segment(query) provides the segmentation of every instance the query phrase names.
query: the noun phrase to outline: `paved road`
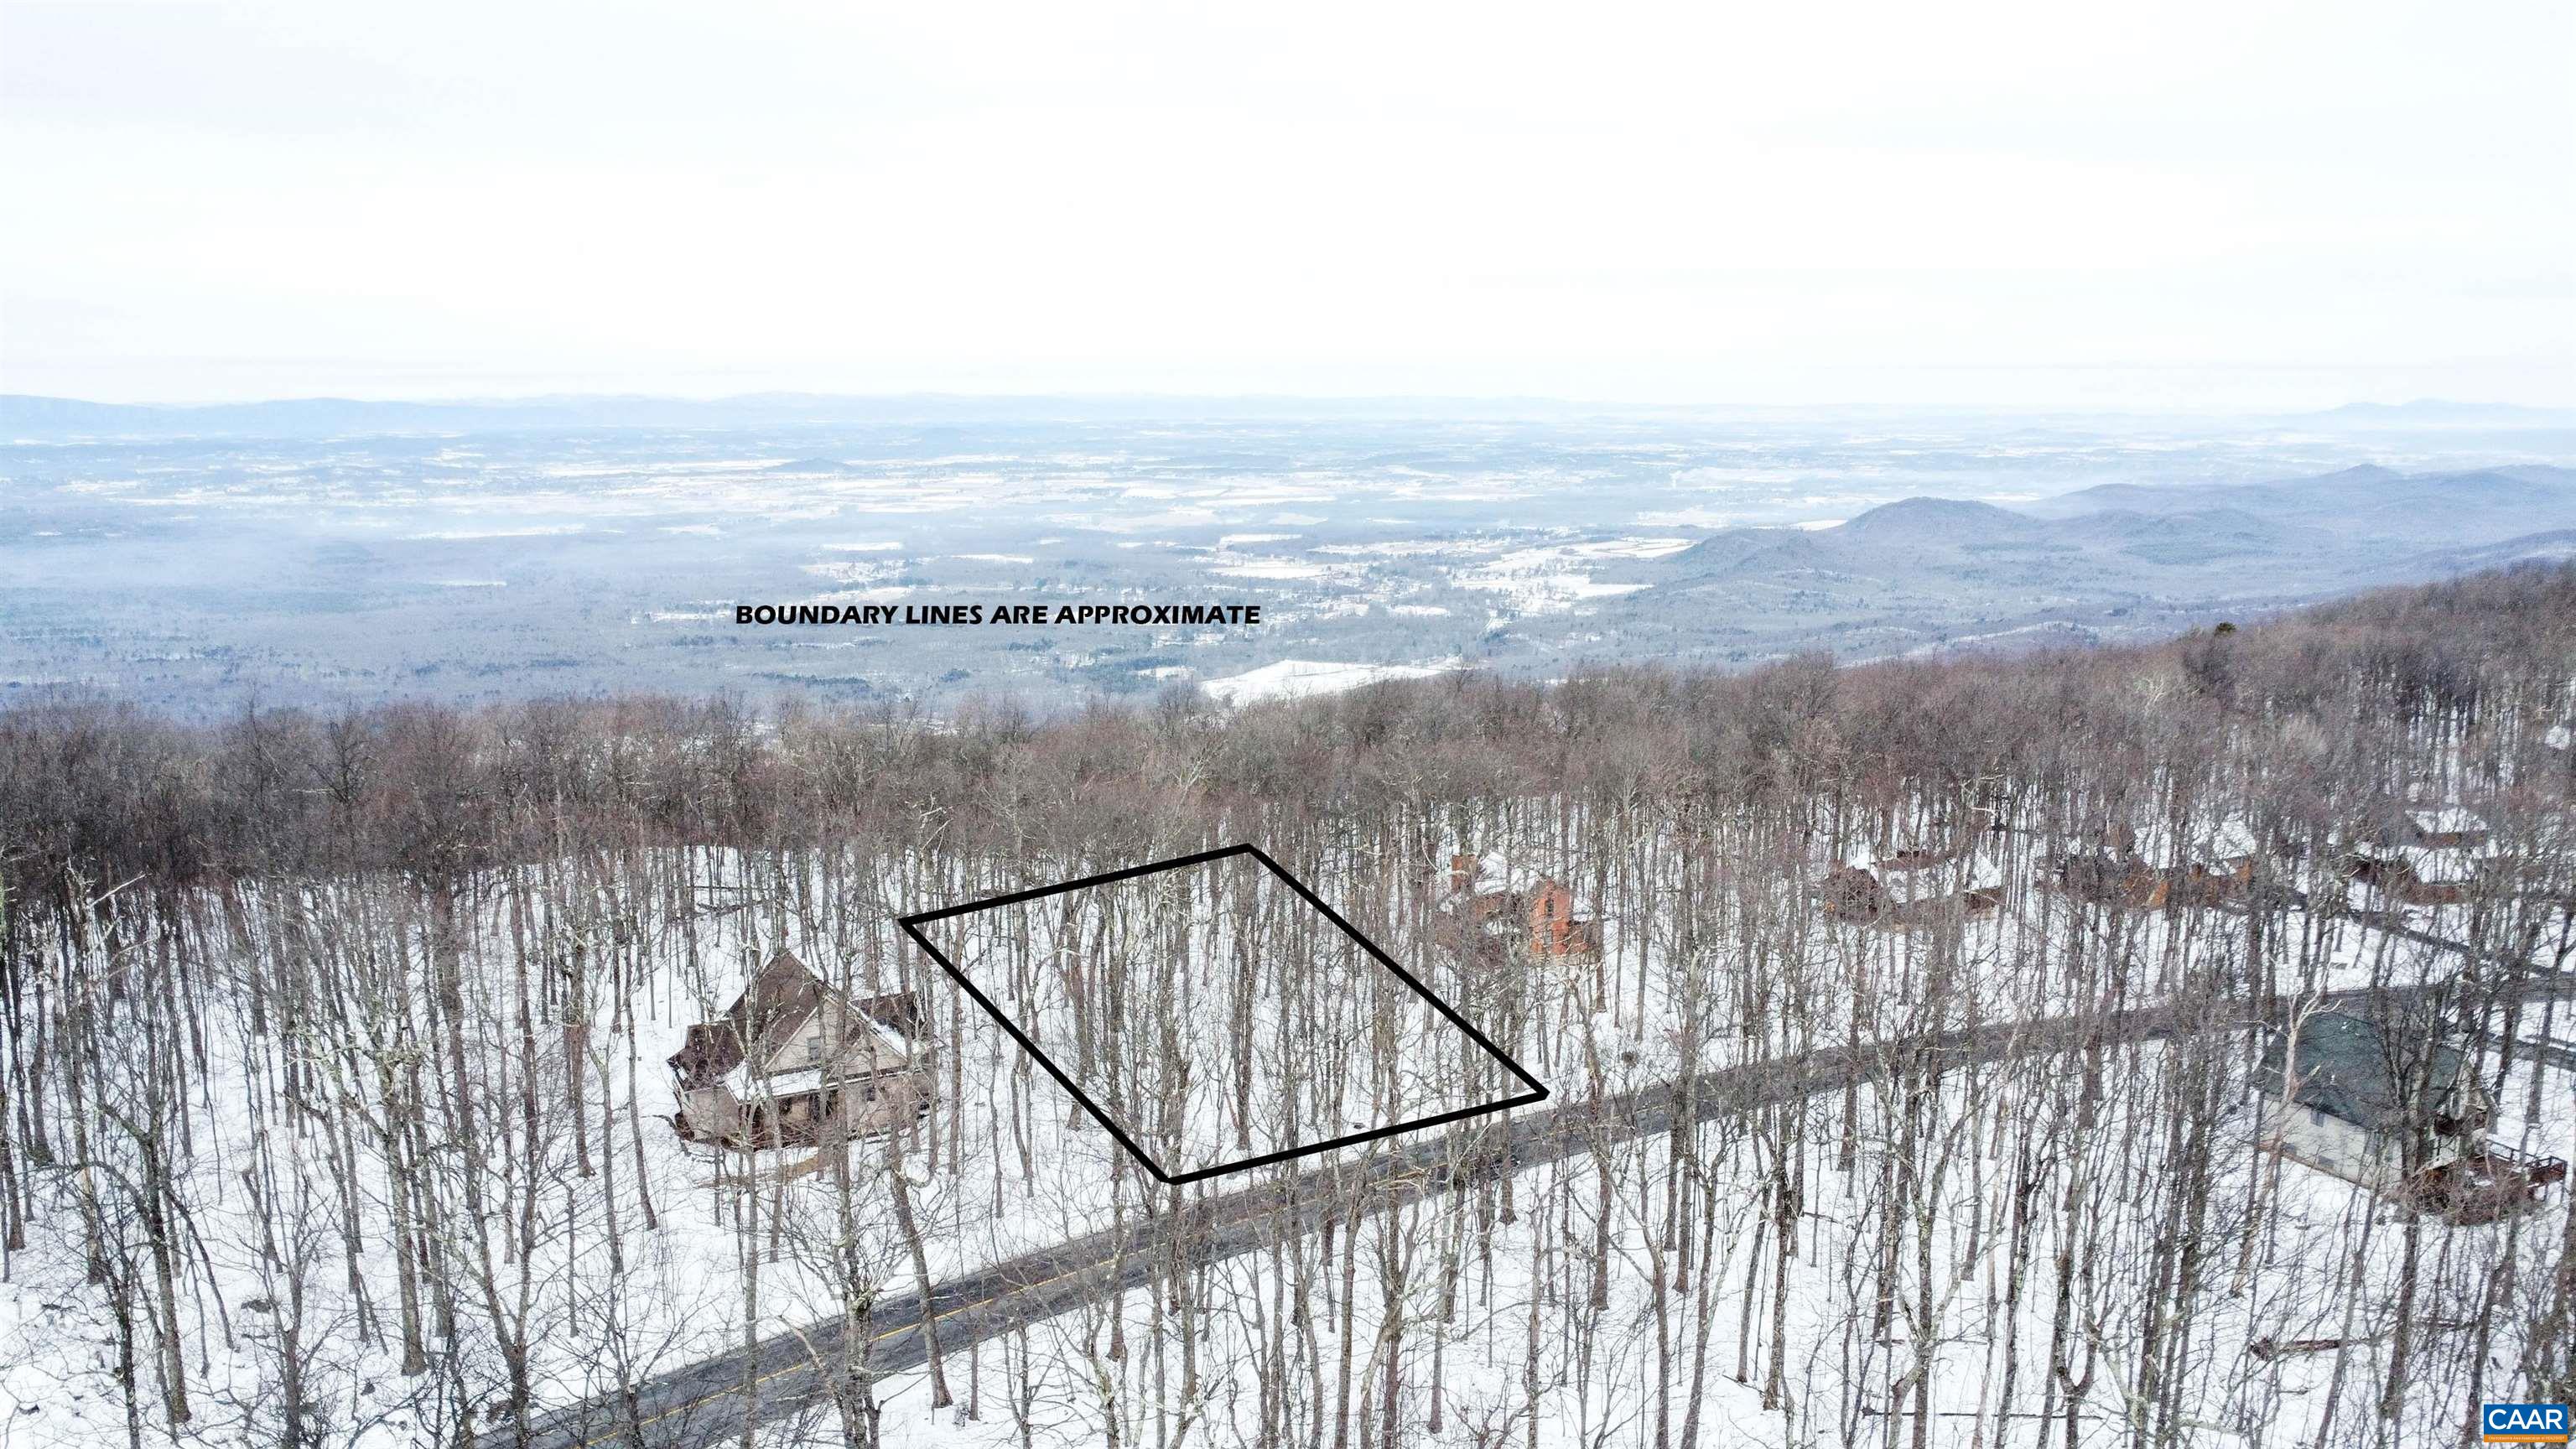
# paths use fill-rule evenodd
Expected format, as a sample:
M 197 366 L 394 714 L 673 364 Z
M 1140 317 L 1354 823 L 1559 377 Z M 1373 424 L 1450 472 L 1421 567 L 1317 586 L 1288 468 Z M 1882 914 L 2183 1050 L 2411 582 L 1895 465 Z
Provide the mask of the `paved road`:
M 1678 1117 L 1700 1120 L 1758 1109 L 1830 1090 L 1914 1051 L 1938 1054 L 1948 1067 L 2081 1049 L 2092 1036 L 2118 1044 L 2250 1026 L 2256 1004 L 2240 999 L 2172 1002 L 2095 1018 L 2061 1017 L 1932 1033 L 1853 1048 L 1840 1046 L 1704 1072 L 1687 1085 L 1668 1082 L 1594 1103 L 1558 1097 L 1556 1107 L 1467 1124 L 1449 1134 L 1389 1142 L 1378 1154 L 1201 1200 L 1189 1217 L 1193 1257 L 1211 1261 L 1256 1251 L 1281 1236 L 1314 1231 L 1329 1203 L 1411 1201 L 1446 1189 L 1453 1153 L 1490 1169 L 1519 1169 L 1585 1153 L 1603 1142 L 1670 1130 Z M 828 1397 L 818 1365 L 838 1362 L 847 1326 L 834 1320 L 674 1371 L 636 1387 L 633 1410 L 613 1396 L 542 1417 L 529 1443 L 539 1449 L 635 1446 L 639 1449 L 697 1449 L 740 1439 L 748 1403 L 762 1422 L 788 1414 Z M 1146 1283 L 1175 1225 L 1169 1218 L 1069 1241 L 936 1286 L 930 1306 L 942 1354 Z M 868 1359 L 879 1375 L 917 1367 L 926 1359 L 918 1294 L 902 1294 L 875 1306 Z M 2328 1002 L 2402 1001 L 2421 992 L 2357 990 L 2333 993 Z M 484 1437 L 485 1449 L 516 1445 L 505 1429 Z M 2537 984 L 2528 994 L 2567 991 L 2576 979 Z M 2410 931 L 2430 944 L 2469 954 L 2460 944 Z

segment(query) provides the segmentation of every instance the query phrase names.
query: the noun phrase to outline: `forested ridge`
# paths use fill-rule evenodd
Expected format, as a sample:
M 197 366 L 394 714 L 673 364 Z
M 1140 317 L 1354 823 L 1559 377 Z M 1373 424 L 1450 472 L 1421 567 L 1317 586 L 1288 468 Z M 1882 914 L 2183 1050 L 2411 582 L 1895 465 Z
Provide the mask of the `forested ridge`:
M 2474 1443 L 2477 1401 L 2576 1397 L 2576 1226 L 2562 1185 L 2532 1208 L 2456 1223 L 2257 1150 L 2263 1033 L 2359 989 L 2411 1037 L 2457 1041 L 2497 1102 L 2501 1146 L 2565 1155 L 2576 1108 L 2556 980 L 2575 957 L 2576 569 L 2527 569 L 2393 592 L 2147 647 L 1838 666 L 1808 656 L 1741 673 L 1587 668 L 1545 685 L 1464 673 L 1228 712 L 1189 695 L 1044 718 L 997 700 L 944 717 L 720 697 L 240 714 L 200 729 L 89 699 L 34 700 L 0 714 L 0 1255 L 6 1443 L 447 1444 L 530 1441 L 548 1414 L 590 1402 L 602 1443 L 652 1442 L 634 1394 L 657 1374 L 824 1316 L 866 1324 L 884 1296 L 1107 1225 L 1182 1217 L 1211 1189 L 1159 1186 L 1103 1143 L 892 927 L 902 913 L 1242 842 L 1258 843 L 1430 980 L 1551 1087 L 1550 1111 L 1598 1114 L 1596 1149 L 1399 1203 L 1355 1185 L 1320 1228 L 1219 1263 L 1171 1234 L 1144 1290 L 884 1377 L 855 1333 L 833 1350 L 827 1402 L 768 1419 L 750 1387 L 696 1441 L 1203 1444 L 2106 1445 Z M 662 1056 L 782 945 L 851 994 L 917 993 L 935 1033 L 930 1110 L 908 1129 L 758 1155 L 679 1143 Z M 1077 961 L 1063 1009 L 1118 1060 L 1149 1066 L 1177 1026 L 1135 1004 L 1112 941 L 1159 939 L 1148 924 L 1106 918 L 1019 940 L 1013 982 Z M 1597 953 L 1472 949 L 1441 914 L 1456 860 L 1490 854 L 1566 887 L 1600 925 Z M 1847 1063 L 1832 1091 L 1638 1134 L 1615 1119 L 1622 1093 L 1829 1049 Z M 2475 870 L 2413 893 L 2353 862 L 2409 811 L 2475 818 Z M 1961 888 L 1855 911 L 1836 883 L 1915 856 Z M 2218 834 L 2250 842 L 2241 888 L 2085 889 L 2107 872 L 2182 886 Z M 2076 1023 L 2025 1052 L 1957 1061 L 1937 1035 L 2015 1021 Z M 2196 1024 L 2151 1041 L 2081 1027 L 2154 1004 Z

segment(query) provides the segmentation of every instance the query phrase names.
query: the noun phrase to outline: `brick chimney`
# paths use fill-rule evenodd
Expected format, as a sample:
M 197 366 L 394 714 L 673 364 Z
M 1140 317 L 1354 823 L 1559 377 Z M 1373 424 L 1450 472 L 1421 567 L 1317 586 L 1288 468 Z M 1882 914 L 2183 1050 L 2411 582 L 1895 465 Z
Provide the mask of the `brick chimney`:
M 1471 854 L 1459 853 L 1453 855 L 1451 861 L 1451 887 L 1454 892 L 1463 892 L 1472 888 L 1479 872 L 1479 859 Z

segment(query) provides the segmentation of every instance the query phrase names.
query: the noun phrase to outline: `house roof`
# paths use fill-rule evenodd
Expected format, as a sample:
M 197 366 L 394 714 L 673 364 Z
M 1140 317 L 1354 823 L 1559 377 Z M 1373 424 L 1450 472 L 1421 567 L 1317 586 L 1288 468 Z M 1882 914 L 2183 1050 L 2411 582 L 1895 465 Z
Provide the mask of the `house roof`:
M 781 948 L 762 965 L 718 1020 L 691 1025 L 682 1048 L 669 1062 L 688 1081 L 711 1081 L 735 1073 L 747 1061 L 768 1061 L 792 1038 L 827 1000 L 838 999 L 848 1008 L 848 1018 L 865 1022 L 880 1041 L 900 1053 L 909 1051 L 924 1025 L 919 1002 L 911 993 L 900 991 L 853 1002 L 828 986 L 793 952 Z
M 1869 873 L 1882 884 L 1891 903 L 1903 904 L 1936 901 L 1969 891 L 2001 889 L 2007 881 L 2001 863 L 1973 854 L 1919 868 L 1881 868 Z
M 2352 854 L 2367 859 L 2404 863 L 2424 882 L 2464 883 L 2478 878 L 2489 862 L 2501 859 L 2506 852 L 2491 841 L 2471 845 L 2449 846 L 2398 844 L 2363 841 L 2352 846 Z
M 816 1090 L 824 1084 L 825 1072 L 822 1066 L 802 1068 L 762 1076 L 753 1074 L 746 1063 L 737 1065 L 723 1077 L 723 1084 L 738 1100 L 755 1101 L 764 1098 L 787 1098 Z
M 2463 884 L 2476 880 L 2480 874 L 2482 862 L 2492 857 L 2483 850 L 2466 848 L 2410 847 L 2392 852 L 2413 869 L 2418 880 L 2429 883 Z
M 2205 834 L 2194 853 L 2203 861 L 2229 861 L 2252 857 L 2260 852 L 2255 832 L 2241 820 L 2230 817 L 2220 821 Z
M 830 992 L 818 976 L 793 953 L 782 948 L 765 963 L 726 1012 L 726 1019 L 749 1045 L 749 1056 L 757 1061 L 768 1058 L 810 1018 Z
M 2300 1022 L 2294 1053 L 2285 1033 L 2272 1032 L 2262 1061 L 2266 1089 L 2278 1093 L 2285 1071 L 2295 1074 L 2288 1093 L 2290 1101 L 2375 1132 L 2403 1126 L 2405 1091 L 2420 1070 L 2437 1098 L 2458 1079 L 2463 1054 L 2448 1042 L 2430 1042 L 2431 1062 L 2424 1061 L 2427 1043 L 2401 1041 L 2393 1044 L 2378 1022 L 2346 1012 L 2322 1012 L 2309 1015 Z
M 2487 832 L 2488 825 L 2480 816 L 2466 809 L 2453 805 L 2434 808 L 2422 808 L 2409 811 L 2408 816 L 2417 829 L 2427 834 L 2474 834 Z
M 1525 899 L 1547 886 L 1554 885 L 1567 891 L 1574 919 L 1587 920 L 1592 917 L 1588 906 L 1570 887 L 1539 871 L 1513 863 L 1502 851 L 1488 852 L 1475 860 L 1472 875 L 1463 889 L 1453 891 L 1438 904 L 1444 912 L 1460 897 L 1485 897 L 1505 895 Z
M 1536 889 L 1548 879 L 1540 873 L 1515 864 L 1498 850 L 1482 855 L 1477 861 L 1470 888 L 1477 896 L 1505 893 L 1524 894 Z

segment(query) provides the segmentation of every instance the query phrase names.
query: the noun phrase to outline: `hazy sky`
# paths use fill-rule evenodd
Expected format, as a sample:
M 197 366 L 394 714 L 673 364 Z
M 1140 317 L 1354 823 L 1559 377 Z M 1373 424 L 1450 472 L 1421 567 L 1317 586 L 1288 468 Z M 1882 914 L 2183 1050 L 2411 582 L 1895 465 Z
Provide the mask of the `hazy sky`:
M 131 400 L 769 390 L 1538 394 L 1596 400 L 2270 407 L 2435 397 L 2576 403 L 2576 6 L 2545 3 L 2024 5 L 1199 4 L 541 3 L 0 4 L 0 390 Z

